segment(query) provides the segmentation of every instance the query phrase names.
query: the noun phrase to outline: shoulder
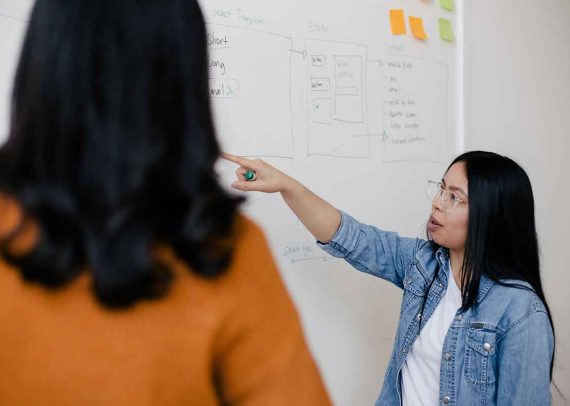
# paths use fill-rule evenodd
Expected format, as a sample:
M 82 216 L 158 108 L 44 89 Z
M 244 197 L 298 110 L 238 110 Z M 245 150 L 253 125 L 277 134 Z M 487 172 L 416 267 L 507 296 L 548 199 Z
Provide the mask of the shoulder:
M 259 226 L 243 215 L 238 215 L 235 221 L 234 233 L 232 239 L 233 251 L 230 263 L 222 273 L 214 277 L 204 277 L 193 272 L 183 260 L 179 258 L 171 247 L 165 246 L 159 247 L 157 254 L 169 267 L 174 273 L 175 281 L 169 294 L 165 299 L 165 303 L 176 303 L 177 308 L 192 308 L 193 313 L 204 311 L 203 317 L 216 320 L 216 323 L 225 323 L 228 319 L 238 324 L 258 319 L 270 311 L 280 314 L 286 313 L 288 318 L 296 320 L 297 314 L 281 276 L 274 262 L 264 234 Z
M 182 283 L 200 287 L 202 292 L 223 306 L 231 306 L 237 303 L 250 303 L 266 300 L 269 295 L 273 294 L 281 297 L 287 293 L 263 231 L 255 222 L 239 213 L 235 220 L 233 235 L 230 239 L 232 246 L 232 252 L 231 259 L 224 272 L 213 278 L 204 278 L 190 271 L 185 263 L 180 260 L 170 248 L 165 248 L 161 253 L 166 261 L 175 271 L 177 281 Z
M 224 289 L 224 285 L 229 289 L 234 289 L 241 285 L 246 285 L 245 280 L 254 276 L 263 278 L 270 274 L 276 274 L 276 268 L 265 235 L 259 226 L 252 220 L 241 214 L 236 214 L 232 235 L 224 243 L 231 244 L 232 252 L 231 259 L 226 268 L 219 276 L 211 278 L 205 278 L 190 272 L 187 265 L 177 256 L 172 248 L 164 245 L 159 246 L 158 255 L 169 264 L 177 269 L 176 276 L 185 279 L 189 276 L 193 283 L 198 283 L 206 287 L 210 290 Z M 253 282 L 250 278 L 249 283 Z
M 480 305 L 490 312 L 495 313 L 497 317 L 497 325 L 503 332 L 507 332 L 516 326 L 524 322 L 532 316 L 548 318 L 546 307 L 529 283 L 519 280 L 501 280 L 501 284 L 495 281 Z
M 236 220 L 235 235 L 235 245 L 231 263 L 228 270 L 225 282 L 233 287 L 239 286 L 243 289 L 250 290 L 255 284 L 258 288 L 264 284 L 267 289 L 272 285 L 281 285 L 281 278 L 276 265 L 267 240 L 265 235 L 261 228 L 252 220 L 240 214 Z

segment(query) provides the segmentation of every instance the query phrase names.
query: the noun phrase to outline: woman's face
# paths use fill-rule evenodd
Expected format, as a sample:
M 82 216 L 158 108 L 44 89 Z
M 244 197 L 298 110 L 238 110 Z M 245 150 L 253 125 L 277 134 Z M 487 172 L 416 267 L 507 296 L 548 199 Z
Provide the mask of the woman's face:
M 468 183 L 465 170 L 465 166 L 463 162 L 457 162 L 450 167 L 442 180 L 443 188 L 446 192 L 447 201 L 444 205 L 440 196 L 436 196 L 433 200 L 431 214 L 428 224 L 428 231 L 432 239 L 439 245 L 447 248 L 451 250 L 464 250 L 467 235 L 468 223 Z M 454 200 L 459 197 L 460 201 L 454 208 Z

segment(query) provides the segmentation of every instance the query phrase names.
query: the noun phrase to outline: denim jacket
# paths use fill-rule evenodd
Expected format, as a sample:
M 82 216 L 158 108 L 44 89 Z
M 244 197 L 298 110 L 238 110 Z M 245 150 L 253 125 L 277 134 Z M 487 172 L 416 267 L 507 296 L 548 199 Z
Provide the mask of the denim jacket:
M 554 345 L 553 333 L 545 307 L 528 283 L 520 281 L 501 281 L 526 287 L 526 289 L 500 285 L 483 275 L 475 305 L 465 312 L 458 310 L 444 340 L 440 368 L 439 405 L 477 406 L 490 405 L 550 405 L 550 367 Z M 343 258 L 358 270 L 384 279 L 403 289 L 400 317 L 391 358 L 386 372 L 382 389 L 376 405 L 401 405 L 401 371 L 407 355 L 419 333 L 434 311 L 446 290 L 449 276 L 449 251 L 444 248 L 435 249 L 430 242 L 420 239 L 404 238 L 395 233 L 362 224 L 341 211 L 341 225 L 329 244 L 317 244 L 332 256 Z M 438 265 L 441 269 L 430 291 L 426 291 Z M 419 313 L 425 294 L 427 298 L 423 314 Z

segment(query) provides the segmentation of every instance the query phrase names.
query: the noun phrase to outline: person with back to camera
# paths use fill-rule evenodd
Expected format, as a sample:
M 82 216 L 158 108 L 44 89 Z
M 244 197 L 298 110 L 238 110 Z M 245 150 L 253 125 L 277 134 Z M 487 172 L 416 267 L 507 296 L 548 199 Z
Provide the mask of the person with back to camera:
M 331 404 L 304 338 L 300 322 L 259 228 L 237 212 L 241 199 L 229 196 L 215 179 L 213 167 L 221 152 L 214 134 L 208 96 L 206 33 L 202 15 L 195 0 L 150 0 L 76 1 L 38 0 L 32 12 L 14 84 L 10 134 L 0 153 L 0 405 L 311 405 Z
M 233 188 L 244 191 L 280 192 L 286 203 L 317 240 L 318 244 L 331 255 L 343 258 L 358 270 L 384 279 L 404 290 L 400 318 L 392 354 L 377 405 L 402 405 L 406 406 L 437 405 L 479 406 L 488 405 L 549 405 L 555 342 L 552 318 L 543 292 L 539 268 L 539 254 L 535 224 L 533 195 L 529 178 L 523 169 L 511 159 L 490 152 L 472 151 L 455 158 L 441 180 L 428 182 L 428 190 L 432 200 L 431 212 L 427 226 L 428 240 L 407 238 L 363 224 L 332 206 L 295 180 L 261 160 L 251 160 L 225 154 L 226 159 L 239 165 Z

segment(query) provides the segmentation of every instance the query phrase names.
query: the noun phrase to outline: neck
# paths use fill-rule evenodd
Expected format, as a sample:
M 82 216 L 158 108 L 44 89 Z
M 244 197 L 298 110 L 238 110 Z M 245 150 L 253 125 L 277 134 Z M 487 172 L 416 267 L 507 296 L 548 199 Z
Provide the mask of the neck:
M 463 263 L 464 253 L 464 249 L 457 250 L 453 250 L 449 249 L 450 257 L 450 261 L 452 273 L 457 285 L 461 290 L 461 270 Z

